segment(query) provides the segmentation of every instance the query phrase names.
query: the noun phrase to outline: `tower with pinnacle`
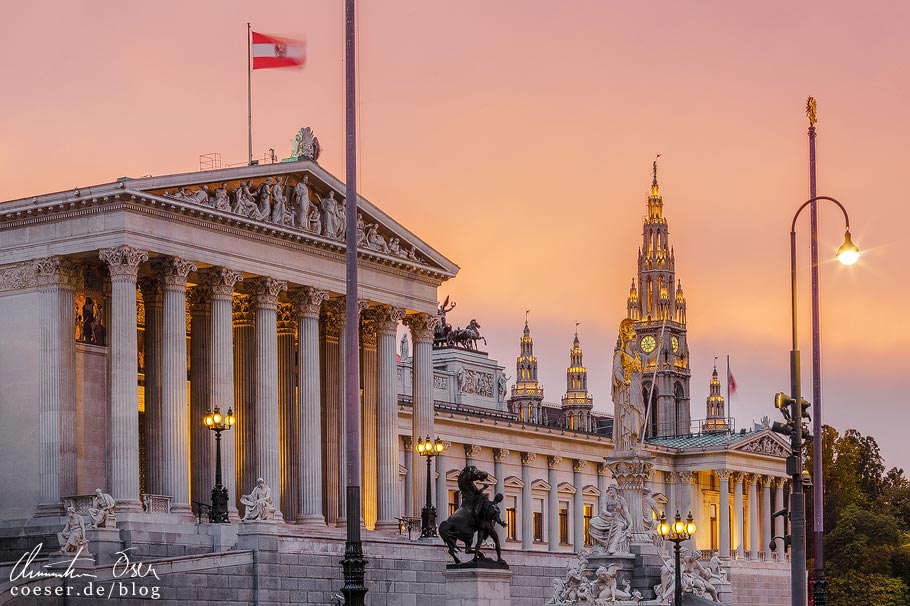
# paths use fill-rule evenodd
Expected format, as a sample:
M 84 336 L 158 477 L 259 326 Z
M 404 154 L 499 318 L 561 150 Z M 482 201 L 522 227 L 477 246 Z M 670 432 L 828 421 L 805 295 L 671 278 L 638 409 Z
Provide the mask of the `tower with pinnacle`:
M 669 242 L 668 223 L 663 214 L 663 202 L 657 179 L 657 161 L 653 165 L 653 178 L 647 204 L 647 214 L 643 223 L 643 241 L 638 254 L 638 276 L 633 278 L 627 302 L 627 317 L 633 320 L 643 361 L 643 400 L 651 403 L 648 424 L 645 430 L 647 436 L 683 435 L 690 432 L 690 377 L 688 347 L 686 341 L 686 302 L 681 283 L 675 273 L 675 253 Z
M 593 405 L 593 397 L 587 392 L 587 371 L 583 363 L 583 352 L 581 348 L 577 330 L 578 325 L 576 322 L 576 330 L 572 349 L 570 351 L 570 364 L 567 370 L 567 390 L 565 395 L 562 399 L 562 421 L 565 428 L 587 431 L 592 431 L 593 422 L 591 412 Z
M 706 418 L 704 426 L 704 430 L 709 431 L 725 431 L 729 429 L 725 413 L 725 401 L 720 391 L 721 387 L 715 362 L 709 389 L 709 395 L 706 402 Z
M 526 312 L 523 334 L 520 340 L 520 351 L 516 364 L 516 383 L 512 386 L 511 397 L 508 404 L 510 411 L 518 415 L 519 420 L 523 422 L 536 423 L 542 422 L 541 406 L 543 401 L 543 388 L 538 382 L 538 365 L 537 358 L 533 354 L 533 344 L 528 323 L 528 312 Z

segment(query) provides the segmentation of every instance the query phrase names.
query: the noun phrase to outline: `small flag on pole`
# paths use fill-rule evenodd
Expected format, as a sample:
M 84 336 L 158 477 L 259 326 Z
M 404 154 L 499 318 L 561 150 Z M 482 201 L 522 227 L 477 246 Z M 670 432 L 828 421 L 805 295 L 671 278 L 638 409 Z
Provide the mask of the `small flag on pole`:
M 737 387 L 735 379 L 732 371 L 728 369 L 728 376 L 727 380 L 728 384 L 728 388 L 731 393 L 735 393 Z
M 261 69 L 299 67 L 304 65 L 306 57 L 306 45 L 305 41 L 270 36 L 251 31 L 251 46 L 252 70 Z

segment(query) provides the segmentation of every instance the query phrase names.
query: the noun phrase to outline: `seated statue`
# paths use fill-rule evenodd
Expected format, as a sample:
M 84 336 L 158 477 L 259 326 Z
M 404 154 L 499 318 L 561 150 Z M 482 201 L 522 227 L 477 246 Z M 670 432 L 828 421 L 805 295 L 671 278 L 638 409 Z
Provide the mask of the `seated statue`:
M 618 492 L 616 485 L 611 485 L 607 489 L 603 507 L 599 515 L 591 519 L 589 525 L 589 533 L 592 541 L 608 554 L 623 553 L 629 553 L 630 534 L 632 527 L 632 520 L 625 499 Z
M 80 515 L 76 513 L 75 507 L 67 507 L 67 521 L 62 531 L 57 534 L 60 547 L 60 553 L 72 553 L 77 554 L 81 551 L 87 551 L 87 541 L 85 537 L 85 526 L 84 521 Z
M 112 520 L 115 506 L 115 501 L 112 496 L 104 492 L 98 487 L 92 501 L 92 505 L 89 509 L 90 528 L 109 527 L 108 522 Z
M 700 597 L 706 594 L 710 595 L 714 602 L 720 602 L 716 589 L 710 581 L 710 573 L 703 567 L 699 561 L 701 554 L 698 550 L 692 550 L 685 553 L 681 570 L 681 577 L 684 592 L 691 592 Z
M 275 511 L 273 505 L 270 486 L 266 485 L 262 478 L 258 478 L 256 482 L 256 486 L 249 495 L 241 495 L 240 502 L 246 506 L 243 521 L 258 521 L 273 520 Z

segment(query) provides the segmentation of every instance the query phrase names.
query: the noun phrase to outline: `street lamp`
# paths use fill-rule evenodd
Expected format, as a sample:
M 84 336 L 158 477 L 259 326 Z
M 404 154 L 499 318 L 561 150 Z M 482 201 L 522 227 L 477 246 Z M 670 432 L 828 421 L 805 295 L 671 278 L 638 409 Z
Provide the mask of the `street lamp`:
M 210 430 L 214 431 L 216 436 L 215 485 L 212 490 L 212 505 L 209 515 L 209 523 L 228 523 L 228 492 L 222 483 L 221 458 L 221 433 L 232 428 L 236 421 L 235 415 L 230 407 L 225 416 L 221 414 L 220 408 L 216 406 L 213 411 L 207 410 L 203 420 L 205 426 Z
M 437 436 L 434 441 L 429 435 L 424 438 L 418 438 L 416 449 L 418 453 L 426 458 L 427 466 L 426 503 L 421 512 L 421 538 L 438 537 L 436 523 L 436 509 L 432 504 L 431 481 L 431 460 L 436 456 L 445 450 L 445 443 Z
M 657 530 L 658 534 L 666 540 L 672 541 L 675 546 L 675 573 L 674 606 L 680 606 L 682 603 L 682 583 L 681 576 L 680 547 L 680 542 L 690 539 L 697 529 L 690 511 L 684 523 L 678 510 L 672 524 L 668 523 L 665 513 L 661 511 L 661 516 L 658 523 Z
M 773 430 L 790 435 L 792 454 L 787 460 L 787 471 L 791 478 L 790 508 L 791 536 L 791 589 L 793 606 L 806 606 L 806 594 L 804 580 L 806 555 L 805 500 L 803 488 L 802 449 L 803 443 L 802 418 L 808 418 L 807 409 L 810 405 L 801 396 L 800 355 L 798 348 L 796 278 L 796 222 L 803 209 L 822 199 L 837 204 L 845 218 L 844 242 L 835 254 L 843 265 L 852 265 L 860 258 L 860 251 L 852 241 L 847 211 L 839 201 L 829 196 L 815 196 L 803 203 L 797 210 L 791 223 L 790 244 L 792 343 L 790 357 L 791 392 L 789 396 L 780 393 L 775 396 L 775 405 L 782 413 L 787 421 L 786 425 L 775 423 Z M 821 412 L 819 407 L 815 412 L 813 423 L 814 438 L 813 443 L 813 502 L 815 509 L 814 547 L 815 563 L 813 595 L 815 606 L 827 606 L 827 581 L 824 573 L 823 550 L 823 500 L 824 488 L 822 462 L 823 453 Z M 819 336 L 817 324 L 813 324 L 812 339 L 816 360 L 819 355 Z M 812 280 L 812 301 L 818 301 L 817 281 Z M 789 413 L 785 412 L 788 405 L 791 409 Z

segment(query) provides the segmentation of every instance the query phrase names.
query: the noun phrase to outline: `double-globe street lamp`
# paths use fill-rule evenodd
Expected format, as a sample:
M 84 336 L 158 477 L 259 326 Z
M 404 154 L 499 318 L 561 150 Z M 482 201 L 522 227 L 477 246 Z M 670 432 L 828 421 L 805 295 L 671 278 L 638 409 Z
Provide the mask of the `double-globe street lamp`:
M 229 408 L 226 415 L 222 415 L 220 408 L 216 406 L 213 411 L 207 410 L 203 420 L 204 425 L 210 430 L 215 431 L 216 441 L 215 472 L 215 485 L 212 490 L 212 504 L 209 516 L 209 523 L 228 523 L 228 492 L 222 483 L 221 452 L 221 433 L 232 428 L 236 421 L 233 411 Z
M 689 513 L 685 521 L 682 520 L 678 510 L 672 524 L 669 523 L 664 512 L 661 512 L 661 516 L 658 522 L 657 529 L 658 534 L 666 540 L 672 541 L 675 546 L 674 605 L 678 606 L 682 604 L 682 585 L 680 551 L 680 543 L 691 538 L 696 531 L 696 528 L 691 511 Z
M 437 533 L 436 518 L 437 514 L 436 509 L 432 504 L 431 481 L 432 477 L 431 464 L 431 460 L 445 450 L 445 442 L 438 437 L 431 439 L 429 435 L 424 438 L 419 437 L 416 445 L 416 449 L 418 453 L 426 458 L 427 466 L 426 503 L 421 512 L 421 538 L 435 537 L 439 535 Z
M 791 392 L 788 398 L 782 394 L 775 395 L 775 405 L 784 413 L 786 404 L 791 407 L 790 413 L 784 415 L 788 422 L 784 427 L 777 427 L 778 431 L 790 434 L 792 452 L 787 461 L 787 470 L 791 478 L 790 506 L 789 511 L 791 530 L 791 602 L 793 606 L 806 606 L 805 572 L 806 552 L 806 535 L 805 498 L 803 490 L 802 449 L 803 442 L 802 421 L 809 404 L 801 397 L 800 356 L 798 347 L 796 277 L 796 222 L 802 210 L 811 204 L 823 200 L 836 204 L 844 214 L 845 228 L 844 242 L 835 254 L 843 265 L 852 265 L 860 258 L 860 251 L 852 241 L 847 211 L 839 201 L 829 196 L 816 196 L 803 203 L 797 210 L 791 223 L 790 244 L 792 345 L 790 355 Z M 814 494 L 813 504 L 817 511 L 823 511 L 823 499 L 821 411 L 817 409 L 813 425 L 816 434 L 813 441 L 814 469 Z M 818 606 L 825 606 L 827 602 L 827 582 L 825 578 L 821 532 L 817 532 L 815 550 L 814 603 Z M 814 351 L 819 352 L 819 333 L 813 325 L 812 338 Z M 817 283 L 813 281 L 812 290 L 813 301 L 818 299 Z

